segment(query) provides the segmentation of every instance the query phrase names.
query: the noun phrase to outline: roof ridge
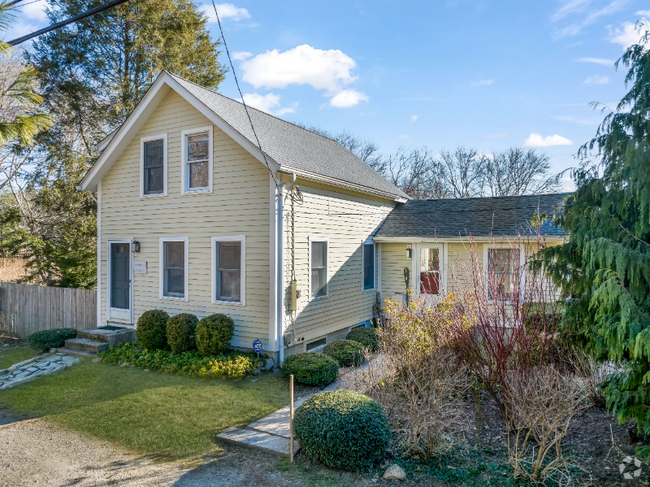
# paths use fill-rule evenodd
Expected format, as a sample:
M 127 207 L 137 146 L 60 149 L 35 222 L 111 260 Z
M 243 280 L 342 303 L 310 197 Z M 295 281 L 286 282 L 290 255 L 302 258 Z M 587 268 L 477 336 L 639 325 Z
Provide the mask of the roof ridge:
M 552 196 L 567 195 L 574 194 L 571 192 L 556 192 L 554 193 L 531 194 L 529 195 L 525 194 L 521 195 L 512 195 L 490 196 L 482 196 L 462 198 L 437 198 L 415 199 L 410 201 L 460 201 L 477 200 L 484 199 L 482 200 L 492 199 L 515 198 L 529 197 L 528 198 L 547 196 Z
M 329 140 L 335 142 L 351 153 L 348 149 L 343 146 L 336 139 L 308 129 L 295 123 L 291 122 L 269 113 L 256 108 L 250 105 L 246 104 L 246 108 L 254 110 L 260 113 L 300 129 Z M 165 70 L 170 75 L 192 84 L 196 86 L 228 100 L 244 106 L 244 104 L 240 101 L 217 92 L 203 86 L 197 83 Z

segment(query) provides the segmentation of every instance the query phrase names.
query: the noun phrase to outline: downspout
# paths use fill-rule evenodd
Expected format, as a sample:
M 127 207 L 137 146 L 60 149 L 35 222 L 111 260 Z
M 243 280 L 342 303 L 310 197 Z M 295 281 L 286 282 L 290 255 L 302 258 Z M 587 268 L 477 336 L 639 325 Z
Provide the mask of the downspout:
M 282 186 L 278 186 L 276 190 L 277 226 L 276 236 L 277 234 L 277 244 L 276 242 L 277 255 L 276 259 L 277 265 L 276 277 L 277 299 L 276 311 L 277 315 L 276 319 L 277 323 L 277 339 L 276 348 L 279 352 L 279 363 L 275 365 L 281 366 L 284 361 L 284 326 L 283 322 L 284 310 L 283 306 L 284 300 L 284 278 L 283 255 L 283 195 Z

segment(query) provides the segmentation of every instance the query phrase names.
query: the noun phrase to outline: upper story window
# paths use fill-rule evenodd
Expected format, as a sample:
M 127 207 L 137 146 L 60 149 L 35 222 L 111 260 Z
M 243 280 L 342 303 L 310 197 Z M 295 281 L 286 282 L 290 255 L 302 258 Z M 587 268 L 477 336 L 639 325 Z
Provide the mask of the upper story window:
M 162 196 L 166 195 L 167 179 L 167 134 L 143 138 L 141 140 L 141 196 Z
M 363 290 L 371 290 L 375 288 L 375 244 L 372 242 L 365 242 L 363 246 Z
M 518 284 L 519 279 L 520 249 L 516 248 L 487 248 L 487 285 L 488 295 L 490 299 L 499 299 L 510 300 Z
M 310 296 L 313 298 L 327 296 L 328 292 L 328 239 L 325 237 L 310 237 Z
M 160 240 L 160 298 L 166 298 L 188 300 L 188 237 L 172 237 L 168 238 L 162 237 Z
M 213 158 L 212 127 L 206 127 L 197 129 L 187 130 L 182 132 L 182 146 L 183 168 L 182 175 L 183 193 L 204 192 L 212 192 L 212 186 Z
M 213 302 L 225 302 L 231 304 L 245 304 L 245 236 L 235 236 L 231 237 L 213 237 L 213 274 Z

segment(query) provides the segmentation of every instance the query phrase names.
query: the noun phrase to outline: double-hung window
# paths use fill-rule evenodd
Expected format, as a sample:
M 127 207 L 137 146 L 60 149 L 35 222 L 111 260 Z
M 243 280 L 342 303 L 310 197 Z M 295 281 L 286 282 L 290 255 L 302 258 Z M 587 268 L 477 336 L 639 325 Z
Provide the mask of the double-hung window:
M 244 305 L 245 303 L 245 236 L 235 236 L 231 237 L 212 237 L 212 250 L 213 254 L 212 263 L 212 302 L 221 302 Z
M 185 237 L 162 237 L 160 240 L 160 298 L 188 300 L 188 239 Z
M 167 192 L 167 134 L 156 136 L 141 138 L 141 196 L 164 196 Z
M 488 295 L 490 299 L 505 300 L 510 300 L 518 284 L 519 278 L 520 250 L 517 248 L 487 248 L 487 285 Z
M 202 128 L 187 130 L 182 132 L 182 151 L 183 165 L 182 177 L 183 193 L 212 192 L 213 152 L 213 144 L 212 127 L 204 127 Z
M 328 292 L 328 239 L 325 237 L 310 237 L 310 297 L 314 298 L 327 296 Z
M 372 242 L 365 242 L 363 245 L 363 290 L 371 290 L 375 288 L 375 244 Z

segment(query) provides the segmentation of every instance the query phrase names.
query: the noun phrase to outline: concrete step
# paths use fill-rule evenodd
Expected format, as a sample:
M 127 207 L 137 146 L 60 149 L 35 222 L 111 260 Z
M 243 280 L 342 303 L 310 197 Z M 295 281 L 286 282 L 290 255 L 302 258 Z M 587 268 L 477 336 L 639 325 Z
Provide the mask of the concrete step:
M 65 341 L 65 348 L 70 350 L 82 352 L 97 353 L 105 351 L 109 348 L 109 344 L 104 342 L 95 341 L 85 338 L 76 338 L 74 339 L 70 339 Z
M 290 457 L 290 440 L 286 438 L 250 429 L 246 429 L 228 428 L 217 435 L 217 439 L 235 445 L 256 449 L 268 453 L 285 457 Z M 294 455 L 299 451 L 300 447 L 297 441 L 294 438 Z
M 78 331 L 77 336 L 78 339 L 86 339 L 97 342 L 102 342 L 107 343 L 110 347 L 116 346 L 120 343 L 124 343 L 136 341 L 136 334 L 135 329 L 131 328 L 111 326 L 103 327 L 81 330 Z
M 97 354 L 95 353 L 86 352 L 64 348 L 60 348 L 59 347 L 58 352 L 68 355 L 76 357 L 85 358 L 97 358 Z

